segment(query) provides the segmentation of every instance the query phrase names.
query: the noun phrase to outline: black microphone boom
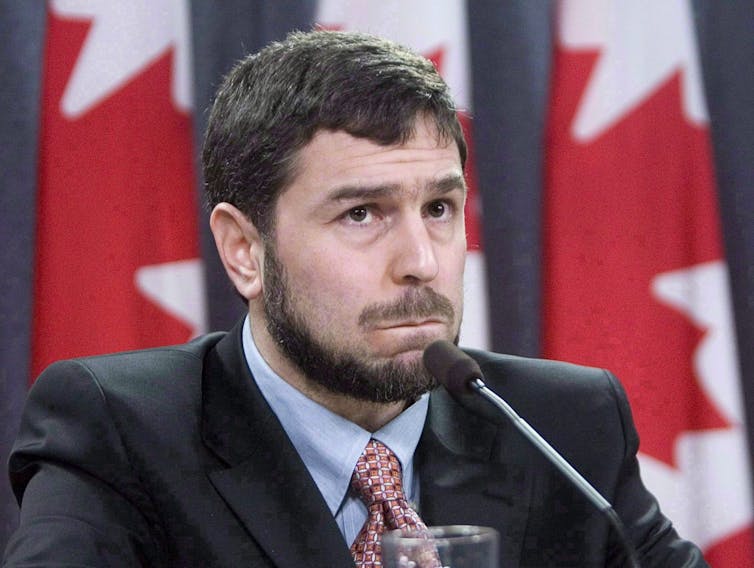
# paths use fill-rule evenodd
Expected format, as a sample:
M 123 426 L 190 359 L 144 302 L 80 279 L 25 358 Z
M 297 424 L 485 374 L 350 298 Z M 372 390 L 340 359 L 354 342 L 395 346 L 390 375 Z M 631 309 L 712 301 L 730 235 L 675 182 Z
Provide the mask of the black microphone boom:
M 515 411 L 508 403 L 485 385 L 482 372 L 477 362 L 450 342 L 443 340 L 432 342 L 424 351 L 423 361 L 426 368 L 448 391 L 454 398 L 466 406 L 462 399 L 464 394 L 474 392 L 492 404 L 504 414 L 519 431 L 528 440 L 607 518 L 617 535 L 628 556 L 631 567 L 640 567 L 635 549 L 626 536 L 623 524 L 611 504 L 532 427 L 522 418 Z

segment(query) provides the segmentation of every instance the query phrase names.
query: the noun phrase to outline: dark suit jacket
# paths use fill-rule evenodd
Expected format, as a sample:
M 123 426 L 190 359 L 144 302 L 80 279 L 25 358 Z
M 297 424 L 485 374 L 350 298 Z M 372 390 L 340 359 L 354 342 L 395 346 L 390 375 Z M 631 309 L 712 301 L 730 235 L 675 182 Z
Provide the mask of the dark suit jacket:
M 5 564 L 9 566 L 211 566 L 340 567 L 353 566 L 347 545 L 306 468 L 251 378 L 241 350 L 240 326 L 228 334 L 210 334 L 183 346 L 58 362 L 45 371 L 30 393 L 19 435 L 10 459 L 10 477 L 22 506 L 20 527 L 7 546 Z M 493 424 L 456 404 L 443 389 L 432 392 L 429 413 L 416 456 L 421 488 L 421 515 L 427 524 L 477 524 L 495 527 L 501 533 L 501 566 L 598 566 L 619 564 L 620 553 L 605 523 L 509 426 Z M 585 475 L 616 506 L 646 566 L 705 566 L 698 549 L 679 538 L 639 479 L 635 454 L 638 442 L 625 396 L 615 378 L 605 371 L 474 351 L 490 386 L 503 396 Z

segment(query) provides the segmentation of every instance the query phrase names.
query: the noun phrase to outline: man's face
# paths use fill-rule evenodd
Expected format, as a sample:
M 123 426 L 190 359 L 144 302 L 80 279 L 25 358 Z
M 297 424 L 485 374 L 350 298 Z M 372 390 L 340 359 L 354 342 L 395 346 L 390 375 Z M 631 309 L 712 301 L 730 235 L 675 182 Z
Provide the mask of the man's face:
M 463 210 L 466 193 L 457 145 L 440 141 L 432 124 L 419 119 L 414 137 L 404 145 L 384 146 L 340 132 L 321 131 L 299 154 L 296 179 L 277 199 L 274 244 L 266 246 L 264 266 L 264 305 L 268 331 L 282 355 L 303 371 L 307 379 L 334 392 L 373 402 L 394 402 L 414 398 L 435 385 L 421 365 L 422 350 L 435 339 L 456 339 L 462 314 L 462 283 L 466 244 Z

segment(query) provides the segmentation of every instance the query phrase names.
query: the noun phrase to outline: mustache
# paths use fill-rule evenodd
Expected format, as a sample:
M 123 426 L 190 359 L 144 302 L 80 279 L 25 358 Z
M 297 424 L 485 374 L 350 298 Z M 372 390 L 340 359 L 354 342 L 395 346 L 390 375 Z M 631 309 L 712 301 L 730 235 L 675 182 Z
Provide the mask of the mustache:
M 364 327 L 371 327 L 382 321 L 419 319 L 433 317 L 440 317 L 452 323 L 455 319 L 455 311 L 450 300 L 445 296 L 428 287 L 408 289 L 402 297 L 395 301 L 371 304 L 364 308 L 359 317 L 359 326 Z

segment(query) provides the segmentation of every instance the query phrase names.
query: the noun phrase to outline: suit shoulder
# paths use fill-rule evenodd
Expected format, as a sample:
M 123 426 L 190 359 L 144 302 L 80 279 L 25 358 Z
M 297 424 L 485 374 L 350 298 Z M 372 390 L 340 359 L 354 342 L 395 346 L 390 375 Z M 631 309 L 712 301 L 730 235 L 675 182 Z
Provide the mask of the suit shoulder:
M 221 339 L 225 336 L 227 332 L 215 332 L 198 337 L 189 342 L 182 344 L 83 357 L 58 361 L 50 365 L 40 376 L 40 380 L 45 379 L 50 375 L 56 375 L 74 372 L 87 372 L 95 375 L 98 380 L 106 380 L 112 376 L 127 376 L 162 375 L 167 370 L 176 370 L 186 366 L 191 366 L 202 362 L 207 352 Z
M 159 347 L 76 358 L 70 361 L 77 361 L 87 366 L 96 367 L 132 363 L 140 361 L 157 362 L 184 359 L 203 359 L 205 353 L 227 334 L 227 332 L 215 332 L 200 336 L 186 343 Z
M 577 463 L 588 463 L 590 452 L 597 448 L 606 456 L 613 451 L 617 460 L 636 451 L 638 440 L 626 394 L 616 377 L 607 370 L 558 361 L 497 354 L 483 351 L 467 350 L 478 362 L 488 386 L 511 405 L 516 412 L 536 429 L 556 448 Z
M 500 354 L 477 350 L 466 350 L 479 364 L 486 382 L 491 389 L 510 402 L 519 413 L 536 421 L 535 416 L 544 416 L 545 422 L 553 417 L 549 414 L 571 414 L 575 416 L 597 415 L 605 413 L 613 416 L 616 411 L 625 417 L 630 415 L 626 393 L 618 380 L 609 370 L 558 361 Z
M 199 386 L 206 354 L 226 333 L 218 332 L 199 337 L 185 344 L 63 360 L 53 363 L 41 374 L 33 386 L 30 394 L 32 398 L 39 396 L 66 397 L 65 392 L 79 392 L 83 389 L 98 391 L 101 398 L 114 402 L 118 400 L 135 399 L 167 400 L 177 395 L 179 391 L 194 390 L 191 385 Z
M 495 381 L 503 380 L 514 381 L 525 381 L 528 387 L 534 387 L 538 384 L 547 388 L 566 388 L 570 390 L 581 388 L 589 388 L 599 385 L 605 386 L 615 377 L 605 369 L 580 365 L 568 362 L 503 354 L 473 349 L 465 349 L 465 351 L 476 360 L 488 380 Z

